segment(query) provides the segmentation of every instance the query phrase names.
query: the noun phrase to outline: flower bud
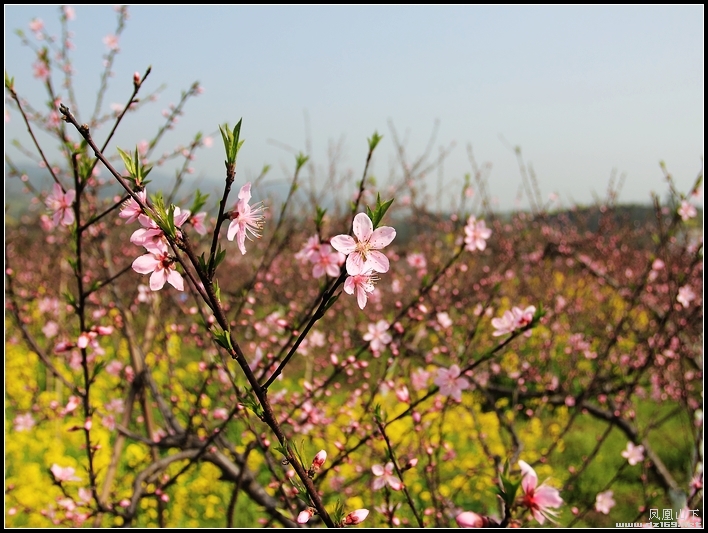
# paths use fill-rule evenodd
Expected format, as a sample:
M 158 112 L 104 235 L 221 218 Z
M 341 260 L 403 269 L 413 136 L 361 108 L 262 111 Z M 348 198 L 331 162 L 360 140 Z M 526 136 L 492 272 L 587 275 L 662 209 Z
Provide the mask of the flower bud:
M 368 509 L 361 509 L 351 512 L 346 516 L 344 520 L 343 525 L 355 525 L 360 523 L 365 520 L 369 513 Z

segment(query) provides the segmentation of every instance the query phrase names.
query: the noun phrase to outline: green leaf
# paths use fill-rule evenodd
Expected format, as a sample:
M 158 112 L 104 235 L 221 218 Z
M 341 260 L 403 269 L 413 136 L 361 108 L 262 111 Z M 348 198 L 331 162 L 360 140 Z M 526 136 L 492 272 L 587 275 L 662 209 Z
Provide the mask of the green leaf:
M 212 328 L 212 334 L 215 342 L 227 350 L 231 353 L 234 351 L 229 332 L 223 330 L 220 326 L 217 325 Z
M 381 134 L 380 136 L 376 130 L 371 137 L 367 139 L 369 147 L 369 152 L 373 152 L 376 147 L 383 137 Z
M 301 152 L 296 155 L 296 171 L 299 171 L 306 163 L 309 159 L 309 158 L 310 157 L 305 155 Z
M 325 213 L 327 212 L 327 209 L 323 209 L 316 205 L 316 215 L 314 220 L 318 233 L 322 229 L 322 225 Z
M 116 148 L 123 162 L 130 177 L 134 180 L 136 177 L 136 172 L 131 155 L 119 148 Z

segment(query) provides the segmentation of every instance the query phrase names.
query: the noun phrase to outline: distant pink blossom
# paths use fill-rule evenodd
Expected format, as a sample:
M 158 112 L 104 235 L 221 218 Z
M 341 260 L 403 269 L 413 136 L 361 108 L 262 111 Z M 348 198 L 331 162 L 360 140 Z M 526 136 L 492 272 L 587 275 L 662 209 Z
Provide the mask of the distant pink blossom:
M 62 467 L 54 463 L 50 469 L 56 480 L 61 482 L 70 481 L 81 481 L 81 479 L 75 475 L 75 469 L 72 467 Z
M 626 449 L 621 453 L 622 457 L 626 458 L 629 464 L 633 466 L 644 460 L 644 445 L 636 445 L 630 441 L 627 445 Z
M 436 314 L 436 316 L 437 320 L 441 327 L 446 328 L 447 328 L 453 325 L 453 322 L 451 318 L 450 320 L 449 314 L 446 312 L 440 312 Z
M 117 36 L 112 34 L 108 34 L 103 38 L 103 42 L 109 49 L 110 50 L 117 50 L 118 48 L 118 42 L 119 40 Z
M 59 331 L 59 327 L 57 323 L 51 320 L 46 322 L 45 326 L 43 326 L 42 330 L 45 336 L 49 339 L 53 338 L 57 335 Z
M 389 325 L 387 321 L 383 319 L 374 324 L 372 323 L 368 325 L 368 332 L 363 337 L 364 340 L 369 341 L 371 350 L 375 353 L 379 353 L 388 344 L 392 341 L 392 336 L 388 333 Z
M 132 267 L 136 272 L 143 274 L 151 274 L 150 281 L 150 286 L 151 290 L 156 291 L 162 289 L 167 282 L 179 291 L 184 291 L 184 285 L 182 276 L 177 272 L 174 260 L 170 258 L 167 247 L 164 243 L 158 242 L 157 244 L 147 243 L 144 245 L 148 252 L 134 260 Z
M 80 405 L 80 401 L 78 397 L 72 395 L 69 399 L 66 406 L 61 410 L 61 416 L 65 416 L 70 413 L 76 410 L 76 408 Z
M 538 486 L 538 478 L 533 468 L 524 461 L 519 461 L 518 464 L 521 470 L 522 476 L 521 486 L 524 493 L 522 501 L 523 505 L 527 507 L 539 524 L 543 525 L 546 519 L 553 521 L 553 517 L 557 516 L 557 511 L 550 510 L 559 508 L 563 503 L 558 490 L 544 483 Z
M 616 503 L 613 498 L 613 490 L 608 490 L 597 494 L 596 498 L 595 507 L 596 511 L 607 515 L 611 509 Z
M 686 221 L 696 216 L 697 215 L 697 211 L 695 207 L 687 201 L 683 199 L 677 213 L 681 216 L 682 220 Z
M 239 249 L 244 256 L 246 252 L 245 243 L 246 238 L 252 241 L 252 237 L 259 239 L 261 236 L 260 232 L 263 228 L 264 218 L 263 212 L 264 208 L 261 203 L 256 204 L 252 206 L 248 203 L 251 198 L 251 183 L 247 182 L 240 190 L 238 197 L 239 199 L 234 209 L 230 214 L 231 221 L 228 228 L 227 235 L 227 240 L 232 241 L 236 238 Z
M 347 277 L 344 284 L 344 292 L 351 295 L 356 292 L 357 302 L 360 308 L 363 309 L 366 305 L 368 298 L 368 294 L 372 293 L 375 289 L 374 285 L 378 278 L 374 274 L 372 271 L 367 271 L 356 275 Z
M 440 394 L 447 397 L 450 396 L 457 401 L 461 401 L 461 397 L 462 391 L 468 389 L 470 386 L 469 381 L 465 378 L 460 376 L 460 368 L 454 363 L 449 369 L 441 368 L 438 369 L 434 384 L 438 386 Z
M 499 318 L 493 318 L 491 322 L 492 325 L 495 329 L 492 336 L 500 336 L 513 332 L 517 329 L 523 328 L 532 322 L 536 310 L 534 306 L 529 306 L 523 310 L 517 306 L 507 311 Z
M 430 377 L 430 373 L 426 371 L 422 368 L 417 368 L 411 375 L 411 384 L 414 390 L 419 391 L 425 389 L 427 389 L 428 381 Z
M 464 249 L 471 251 L 479 250 L 482 251 L 486 249 L 486 240 L 490 237 L 492 233 L 491 229 L 487 228 L 485 222 L 482 220 L 477 221 L 474 216 L 470 216 L 464 229 L 466 235 L 464 241 L 466 245 Z
M 205 221 L 207 214 L 206 212 L 200 212 L 190 217 L 189 221 L 196 232 L 200 235 L 206 235 L 207 231 L 207 228 L 205 224 Z
M 338 277 L 340 273 L 340 266 L 345 262 L 345 257 L 342 253 L 334 251 L 329 244 L 322 244 L 317 251 L 313 252 L 309 257 L 310 262 L 314 263 L 312 274 L 314 278 L 319 278 L 326 274 L 331 277 Z
M 389 271 L 389 260 L 380 250 L 389 245 L 394 239 L 396 235 L 396 230 L 388 226 L 382 226 L 374 230 L 372 220 L 364 213 L 360 213 L 355 216 L 353 223 L 353 229 L 354 237 L 347 235 L 338 235 L 332 238 L 330 242 L 333 248 L 347 256 L 346 264 L 347 272 L 351 277 L 371 270 L 381 273 Z
M 688 308 L 690 304 L 696 297 L 695 293 L 690 286 L 687 285 L 680 287 L 678 291 L 677 300 L 684 308 Z
M 73 7 L 64 5 L 66 6 L 62 7 L 64 15 L 67 20 L 74 20 L 75 18 L 75 11 Z
M 215 408 L 213 412 L 213 416 L 215 420 L 227 420 L 228 418 L 228 410 L 222 407 L 218 408 Z
M 393 462 L 389 462 L 384 466 L 378 464 L 372 465 L 372 473 L 376 476 L 372 483 L 373 490 L 378 490 L 388 485 L 392 490 L 397 491 L 403 489 L 403 483 L 398 477 L 394 475 L 394 466 Z
M 425 256 L 421 253 L 412 253 L 407 256 L 407 261 L 410 266 L 417 269 L 425 269 L 427 266 L 427 262 Z
M 53 215 L 52 221 L 55 226 L 61 225 L 68 226 L 72 225 L 75 219 L 73 209 L 73 205 L 76 194 L 75 190 L 71 189 L 64 193 L 61 186 L 56 182 L 53 187 L 53 193 L 46 198 L 45 203 Z
M 320 240 L 318 235 L 314 235 L 309 237 L 302 249 L 295 254 L 295 258 L 303 263 L 307 263 L 311 261 L 311 257 L 318 253 L 321 246 Z
M 42 19 L 36 18 L 29 22 L 29 28 L 32 32 L 37 33 L 42 31 L 44 27 L 44 24 Z
M 25 431 L 29 431 L 35 426 L 35 421 L 31 413 L 27 413 L 23 414 L 20 414 L 16 416 L 13 422 L 14 426 L 14 430 L 18 432 Z
M 516 329 L 516 321 L 513 314 L 510 310 L 506 310 L 501 318 L 493 318 L 491 322 L 492 325 L 495 329 L 492 336 L 501 336 L 506 334 L 511 333 Z

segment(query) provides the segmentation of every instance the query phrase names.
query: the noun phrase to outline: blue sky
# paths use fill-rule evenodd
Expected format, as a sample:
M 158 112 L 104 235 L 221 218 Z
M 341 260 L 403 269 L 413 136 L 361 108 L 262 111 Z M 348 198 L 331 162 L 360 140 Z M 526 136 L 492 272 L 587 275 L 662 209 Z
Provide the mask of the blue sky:
M 488 187 L 499 209 L 512 209 L 522 181 L 515 156 L 509 145 L 520 146 L 526 162 L 533 165 L 544 198 L 555 191 L 564 205 L 593 203 L 593 193 L 603 198 L 613 170 L 627 175 L 619 201 L 649 203 L 651 190 L 664 197 L 667 189 L 658 161 L 665 161 L 680 190 L 687 191 L 702 167 L 703 148 L 704 12 L 703 5 L 665 6 L 217 6 L 131 6 L 105 105 L 126 100 L 132 87 L 132 73 L 152 66 L 149 90 L 167 84 L 157 103 L 126 122 L 117 143 L 127 150 L 154 133 L 166 105 L 177 102 L 180 92 L 198 80 L 205 93 L 190 102 L 175 131 L 165 138 L 164 151 L 198 132 L 215 133 L 219 124 L 243 119 L 242 137 L 247 139 L 239 159 L 238 184 L 256 176 L 264 164 L 272 165 L 270 180 L 284 180 L 292 171 L 295 159 L 289 149 L 307 151 L 308 132 L 320 180 L 326 173 L 329 142 L 343 141 L 340 171 L 352 171 L 352 191 L 364 165 L 367 138 L 376 130 L 384 136 L 375 156 L 373 171 L 383 185 L 397 165 L 390 123 L 394 125 L 412 160 L 423 152 L 437 119 L 439 126 L 433 159 L 440 148 L 456 144 L 441 170 L 432 172 L 427 192 L 434 194 L 442 178 L 445 190 L 459 190 L 463 175 L 471 171 L 466 145 L 471 145 L 478 163 L 492 163 Z M 76 18 L 68 24 L 75 35 L 74 64 L 80 104 L 92 110 L 105 50 L 102 37 L 115 31 L 115 11 L 107 6 L 75 6 Z M 36 16 L 44 21 L 48 34 L 59 35 L 58 6 L 5 6 L 5 71 L 15 77 L 17 92 L 39 107 L 46 98 L 39 81 L 32 77 L 33 54 L 12 32 L 19 27 L 32 38 L 27 24 Z M 218 137 L 219 144 L 198 155 L 195 178 L 223 180 L 223 153 Z M 7 144 L 8 138 L 27 139 L 19 116 L 14 112 L 5 127 L 6 151 L 21 161 Z

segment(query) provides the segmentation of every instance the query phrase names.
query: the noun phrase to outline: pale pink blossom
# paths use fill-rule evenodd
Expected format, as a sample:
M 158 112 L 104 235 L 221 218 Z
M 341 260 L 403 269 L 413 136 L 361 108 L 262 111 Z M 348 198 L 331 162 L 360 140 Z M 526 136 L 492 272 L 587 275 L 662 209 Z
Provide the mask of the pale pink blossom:
M 74 20 L 75 18 L 75 11 L 73 7 L 64 5 L 62 8 L 64 13 L 65 18 L 68 20 Z
M 516 328 L 516 320 L 513 313 L 509 309 L 499 318 L 492 318 L 491 323 L 495 330 L 492 336 L 500 336 L 504 335 L 508 333 L 512 333 Z
M 626 458 L 629 464 L 633 466 L 644 460 L 644 445 L 636 445 L 630 441 L 629 441 L 625 450 L 621 452 L 622 457 Z
M 395 389 L 395 394 L 398 400 L 405 403 L 409 403 L 410 399 L 410 394 L 407 387 L 405 385 L 401 385 Z
M 76 410 L 79 405 L 80 405 L 80 401 L 78 397 L 72 395 L 69 399 L 66 406 L 61 410 L 61 416 L 65 416 L 70 413 Z
M 534 517 L 542 526 L 547 518 L 551 522 L 558 512 L 550 510 L 560 507 L 563 503 L 558 490 L 544 483 L 538 486 L 538 478 L 533 468 L 524 461 L 519 461 L 518 464 L 522 473 L 522 479 L 521 484 L 524 494 L 522 502 L 531 512 Z
M 356 292 L 357 300 L 360 310 L 365 308 L 368 298 L 368 294 L 373 293 L 375 289 L 374 285 L 377 279 L 372 271 L 367 271 L 356 275 L 347 277 L 344 283 L 344 292 L 351 295 Z
M 461 401 L 461 397 L 462 391 L 468 389 L 470 385 L 469 381 L 465 378 L 460 376 L 460 368 L 454 363 L 449 369 L 441 368 L 438 369 L 434 384 L 438 386 L 440 394 L 447 397 L 450 396 L 457 401 Z
M 234 209 L 229 215 L 231 219 L 227 232 L 227 239 L 232 242 L 235 236 L 242 255 L 246 254 L 245 239 L 253 240 L 252 236 L 258 239 L 261 235 L 260 232 L 263 228 L 264 218 L 263 212 L 264 208 L 261 203 L 250 206 L 248 202 L 251 198 L 251 183 L 247 182 L 240 190 L 238 197 L 239 199 Z
M 131 223 L 137 221 L 139 216 L 143 214 L 142 208 L 134 198 L 131 197 L 124 202 L 119 213 L 119 217 L 126 219 L 126 223 Z M 147 193 L 145 189 L 137 192 L 136 194 L 143 204 L 147 204 Z
M 427 262 L 425 256 L 421 253 L 412 253 L 407 256 L 407 261 L 410 266 L 417 269 L 425 269 L 427 266 Z
M 499 336 L 511 333 L 517 329 L 523 328 L 532 322 L 536 310 L 535 306 L 529 306 L 524 309 L 517 307 L 513 307 L 510 311 L 506 311 L 501 318 L 495 318 L 491 320 L 492 326 L 496 329 L 492 336 Z
M 464 229 L 466 235 L 464 240 L 465 244 L 465 249 L 471 251 L 479 250 L 482 251 L 486 249 L 486 240 L 490 237 L 492 232 L 491 229 L 487 228 L 485 222 L 482 220 L 477 221 L 474 216 L 470 216 Z
M 29 27 L 32 32 L 37 33 L 41 32 L 43 30 L 44 26 L 43 20 L 38 18 L 35 18 L 29 23 Z
M 147 243 L 144 245 L 148 253 L 135 259 L 132 265 L 133 270 L 142 274 L 151 274 L 150 281 L 150 286 L 151 290 L 156 291 L 162 289 L 167 282 L 179 291 L 184 291 L 184 285 L 182 276 L 177 272 L 174 260 L 170 258 L 167 247 L 164 243 L 155 244 Z
M 207 215 L 206 211 L 190 216 L 189 221 L 192 225 L 195 231 L 200 235 L 206 235 L 207 231 L 207 228 L 204 222 Z
M 417 368 L 411 375 L 411 383 L 414 390 L 419 391 L 427 388 L 430 375 L 430 373 L 426 371 L 422 368 Z
M 76 194 L 75 190 L 71 189 L 64 193 L 61 186 L 56 182 L 53 187 L 53 193 L 48 196 L 45 201 L 46 205 L 53 213 L 53 223 L 56 227 L 60 224 L 65 226 L 69 226 L 74 223 L 75 218 L 74 216 L 73 205 Z
M 459 527 L 464 528 L 480 528 L 484 527 L 489 524 L 487 519 L 485 522 L 485 517 L 473 512 L 467 511 L 468 512 L 463 512 L 457 515 L 455 519 Z
M 29 431 L 35 426 L 35 421 L 31 413 L 27 413 L 23 414 L 18 414 L 15 418 L 13 422 L 14 426 L 14 430 L 18 432 L 25 431 Z
M 109 49 L 110 50 L 117 50 L 118 48 L 118 42 L 119 40 L 117 36 L 112 34 L 108 34 L 103 38 L 103 42 Z
M 302 249 L 295 254 L 295 258 L 303 263 L 307 263 L 311 261 L 311 257 L 319 251 L 321 245 L 318 234 L 313 236 L 309 237 Z
M 225 408 L 222 407 L 214 409 L 213 414 L 213 418 L 216 420 L 227 420 L 228 418 L 228 410 Z
M 389 270 L 389 259 L 379 250 L 389 245 L 394 239 L 396 235 L 396 230 L 388 226 L 382 226 L 374 230 L 372 220 L 364 213 L 360 213 L 355 216 L 353 223 L 353 229 L 354 237 L 347 235 L 338 235 L 332 238 L 330 242 L 333 248 L 347 256 L 346 264 L 347 272 L 351 277 L 372 270 L 383 274 Z
M 375 324 L 371 323 L 367 326 L 369 331 L 363 336 L 364 340 L 369 341 L 371 350 L 375 353 L 379 353 L 388 344 L 392 341 L 392 336 L 388 333 L 389 325 L 387 321 L 382 319 Z
M 358 510 L 351 512 L 347 514 L 344 520 L 343 525 L 347 526 L 348 525 L 357 525 L 365 520 L 369 513 L 368 509 L 358 509 Z
M 329 244 L 322 244 L 317 251 L 310 254 L 309 258 L 310 262 L 314 263 L 312 274 L 314 278 L 319 278 L 326 274 L 331 277 L 338 277 L 340 273 L 340 267 L 346 258 L 342 253 L 334 251 Z
M 686 221 L 696 216 L 697 215 L 697 211 L 695 207 L 687 201 L 683 199 L 677 213 L 681 216 L 682 220 Z
M 50 320 L 43 326 L 42 330 L 45 336 L 49 339 L 53 338 L 57 335 L 59 331 L 59 325 L 55 322 Z
M 616 503 L 613 498 L 613 490 L 608 490 L 597 494 L 596 498 L 595 507 L 596 511 L 607 515 L 611 509 Z
M 453 322 L 450 318 L 448 313 L 446 312 L 440 312 L 436 314 L 436 316 L 437 320 L 441 327 L 446 328 L 452 326 Z
M 403 489 L 403 483 L 398 477 L 394 475 L 394 466 L 393 462 L 389 462 L 384 466 L 378 464 L 372 465 L 372 473 L 376 476 L 372 483 L 373 490 L 378 490 L 387 485 L 393 490 L 396 491 Z
M 72 467 L 62 467 L 55 463 L 54 463 L 50 469 L 56 480 L 60 482 L 71 481 L 79 481 L 82 479 L 75 475 L 75 469 Z
M 687 285 L 680 287 L 678 291 L 677 300 L 684 308 L 688 308 L 690 304 L 696 297 L 695 293 L 690 286 Z
M 45 62 L 41 60 L 37 60 L 33 65 L 33 74 L 35 78 L 45 81 L 49 79 L 50 70 L 48 66 Z
M 137 219 L 143 227 L 137 230 L 131 235 L 130 242 L 137 245 L 146 246 L 150 244 L 158 246 L 165 243 L 164 233 L 153 219 L 144 214 L 140 214 Z M 173 214 L 173 221 L 176 228 L 180 228 L 191 216 L 191 212 L 175 206 Z M 177 230 L 177 236 L 182 234 Z
M 119 376 L 122 369 L 123 365 L 120 361 L 114 360 L 106 365 L 105 369 L 108 374 L 114 376 Z

